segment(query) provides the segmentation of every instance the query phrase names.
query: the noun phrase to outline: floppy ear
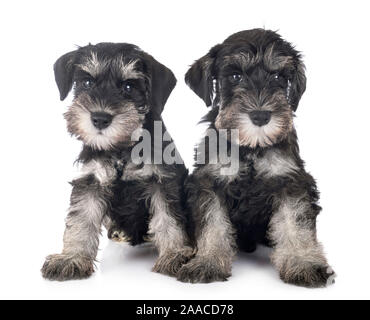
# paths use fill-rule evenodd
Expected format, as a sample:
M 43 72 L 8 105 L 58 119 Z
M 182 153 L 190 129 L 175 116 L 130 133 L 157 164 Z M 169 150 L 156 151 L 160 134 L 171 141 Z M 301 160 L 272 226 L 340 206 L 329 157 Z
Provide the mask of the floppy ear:
M 218 52 L 222 45 L 216 45 L 211 49 L 209 53 L 196 61 L 191 67 L 188 71 L 185 76 L 185 81 L 188 86 L 205 102 L 206 106 L 210 106 L 212 104 L 213 90 L 213 73 L 212 71 L 215 58 Z
M 75 59 L 76 55 L 76 51 L 72 51 L 62 56 L 55 62 L 54 66 L 54 70 L 55 78 L 60 94 L 60 100 L 64 100 L 68 94 L 72 87 L 73 82 L 74 64 Z
M 146 56 L 149 58 L 149 66 L 151 75 L 151 79 L 150 84 L 151 84 L 150 97 L 149 99 L 152 110 L 155 113 L 159 116 L 162 112 L 168 98 L 175 86 L 177 81 L 172 71 L 149 55 Z
M 296 111 L 301 97 L 305 91 L 306 87 L 306 83 L 305 68 L 304 64 L 300 61 L 299 61 L 294 72 L 294 74 L 291 80 L 291 84 L 289 94 L 289 101 L 293 111 Z
M 206 106 L 211 106 L 212 102 L 213 82 L 210 70 L 210 64 L 211 60 L 208 55 L 206 55 L 195 62 L 188 71 L 185 76 L 185 81 L 188 86 L 205 102 Z

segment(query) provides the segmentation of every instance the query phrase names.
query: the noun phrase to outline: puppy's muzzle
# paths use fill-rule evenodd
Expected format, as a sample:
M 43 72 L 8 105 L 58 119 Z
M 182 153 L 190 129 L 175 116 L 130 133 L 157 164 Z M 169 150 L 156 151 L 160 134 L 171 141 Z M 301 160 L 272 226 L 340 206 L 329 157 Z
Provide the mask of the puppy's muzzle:
M 107 128 L 111 123 L 113 118 L 113 116 L 105 112 L 95 112 L 91 114 L 91 120 L 94 126 L 95 127 L 100 130 Z
M 253 124 L 257 126 L 263 126 L 269 123 L 271 118 L 271 112 L 269 111 L 253 111 L 249 113 L 249 116 Z

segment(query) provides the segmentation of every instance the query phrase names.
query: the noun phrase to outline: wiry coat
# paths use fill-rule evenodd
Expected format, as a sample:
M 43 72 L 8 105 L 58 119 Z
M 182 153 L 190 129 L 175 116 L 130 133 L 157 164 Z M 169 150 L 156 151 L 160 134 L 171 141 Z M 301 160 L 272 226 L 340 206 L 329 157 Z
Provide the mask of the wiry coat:
M 212 109 L 202 121 L 209 123 L 209 130 L 217 133 L 216 145 L 212 144 L 208 134 L 197 147 L 197 154 L 205 152 L 204 163 L 196 162 L 194 171 L 186 183 L 187 203 L 192 214 L 197 253 L 195 258 L 181 268 L 177 276 L 179 280 L 187 282 L 207 282 L 225 280 L 231 275 L 231 267 L 237 248 L 249 252 L 254 251 L 258 243 L 273 246 L 272 261 L 285 282 L 311 287 L 324 286 L 333 275 L 316 237 L 316 217 L 321 209 L 318 203 L 319 196 L 315 181 L 304 169 L 304 163 L 300 157 L 296 134 L 293 124 L 293 114 L 305 89 L 306 80 L 300 54 L 277 34 L 269 30 L 255 29 L 237 33 L 211 49 L 209 53 L 195 62 L 186 75 L 186 82 L 197 95 L 203 99 L 207 106 L 212 105 Z M 237 172 L 226 175 L 221 171 L 226 165 L 210 151 L 212 147 L 219 150 L 222 139 L 221 130 L 237 130 L 238 135 L 236 139 L 230 134 L 226 136 L 228 152 L 234 147 L 238 149 L 238 158 L 233 160 L 239 164 Z
M 300 157 L 296 134 L 292 132 L 287 139 L 274 146 L 266 148 L 256 147 L 258 148 L 239 147 L 239 171 L 235 176 L 222 178 L 214 175 L 214 171 L 207 172 L 207 165 L 201 164 L 195 164 L 194 172 L 187 180 L 186 186 L 188 203 L 193 213 L 193 217 L 196 221 L 194 225 L 202 226 L 202 215 L 196 216 L 199 211 L 198 202 L 200 187 L 204 184 L 204 180 L 208 180 L 212 189 L 219 197 L 223 198 L 232 224 L 235 230 L 237 248 L 249 252 L 255 251 L 257 244 L 273 245 L 267 235 L 268 226 L 273 212 L 279 204 L 276 200 L 282 197 L 284 192 L 286 196 L 297 197 L 304 195 L 312 206 L 312 215 L 309 220 L 314 228 L 315 218 L 322 208 L 317 204 L 319 197 L 315 181 L 311 175 L 304 170 L 304 162 Z M 293 166 L 286 174 L 274 174 L 269 171 L 269 164 L 260 164 L 266 160 L 266 154 L 276 153 L 287 159 L 291 159 Z M 207 118 L 212 124 L 212 113 Z
M 148 240 L 153 242 L 160 254 L 152 270 L 174 276 L 180 266 L 189 259 L 193 251 L 190 247 L 186 229 L 183 198 L 183 184 L 187 171 L 172 141 L 165 141 L 159 146 L 154 142 L 155 138 L 162 140 L 162 136 L 156 138 L 154 134 L 155 123 L 159 124 L 162 133 L 166 131 L 161 115 L 164 106 L 176 83 L 176 79 L 171 70 L 134 45 L 126 44 L 101 43 L 80 48 L 59 58 L 54 66 L 55 76 L 62 101 L 74 85 L 74 100 L 65 115 L 69 132 L 83 142 L 83 149 L 78 158 L 82 168 L 81 175 L 72 182 L 73 186 L 69 212 L 66 220 L 63 253 L 48 256 L 42 268 L 43 277 L 53 280 L 64 280 L 85 278 L 92 274 L 99 243 L 99 238 L 102 224 L 107 228 L 109 238 L 118 241 L 125 241 L 134 246 Z M 133 158 L 134 149 L 142 143 L 150 146 L 150 152 L 138 162 Z M 170 146 L 178 161 L 167 165 L 163 158 L 166 146 Z M 145 132 L 149 133 L 150 142 L 139 140 L 140 135 Z M 154 154 L 161 154 L 161 161 L 153 163 Z

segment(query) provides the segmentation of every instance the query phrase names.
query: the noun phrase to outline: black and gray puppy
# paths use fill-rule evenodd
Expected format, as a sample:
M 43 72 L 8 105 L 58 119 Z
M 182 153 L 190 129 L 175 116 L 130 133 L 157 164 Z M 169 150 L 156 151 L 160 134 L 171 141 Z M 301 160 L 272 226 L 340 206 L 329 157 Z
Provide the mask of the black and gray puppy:
M 155 127 L 159 127 L 160 132 L 165 131 L 161 116 L 163 108 L 176 83 L 173 73 L 166 67 L 134 45 L 126 44 L 101 43 L 82 47 L 59 58 L 54 65 L 55 77 L 60 93 L 60 99 L 64 100 L 74 85 L 74 100 L 65 115 L 69 132 L 83 142 L 83 148 L 77 160 L 82 163 L 82 175 L 72 182 L 73 187 L 69 212 L 66 221 L 63 253 L 47 256 L 42 269 L 43 277 L 53 280 L 81 279 L 93 274 L 102 223 L 109 231 L 109 237 L 118 241 L 126 241 L 133 245 L 139 244 L 145 241 L 153 241 L 159 252 L 159 257 L 152 271 L 174 275 L 180 267 L 192 254 L 185 228 L 186 217 L 183 212 L 183 202 L 182 187 L 187 172 L 168 134 L 167 140 L 158 146 L 153 143 Z M 176 155 L 177 163 L 163 163 L 162 152 L 168 146 Z M 145 142 L 150 151 L 136 154 L 136 160 L 132 157 L 136 146 L 140 143 L 145 144 L 138 136 L 151 139 Z M 157 157 L 157 164 L 153 163 L 153 154 Z M 136 161 L 141 157 L 143 162 Z M 142 135 L 145 130 L 148 134 Z
M 211 49 L 209 53 L 194 63 L 186 75 L 186 81 L 193 91 L 204 100 L 207 106 L 214 105 L 204 120 L 210 123 L 209 131 L 238 129 L 236 139 L 232 139 L 232 134 L 224 135 L 229 149 L 236 145 L 238 149 L 238 170 L 232 174 L 221 174 L 224 166 L 209 148 L 218 148 L 222 137 L 212 146 L 208 135 L 198 147 L 198 151 L 205 146 L 205 164 L 198 163 L 187 184 L 188 202 L 193 215 L 197 249 L 196 257 L 181 268 L 177 276 L 179 280 L 187 282 L 206 282 L 226 280 L 231 274 L 232 263 L 237 248 L 249 252 L 254 251 L 258 243 L 273 246 L 272 262 L 279 272 L 283 281 L 303 286 L 314 287 L 325 286 L 335 276 L 328 264 L 321 246 L 316 237 L 316 217 L 321 209 L 318 204 L 319 196 L 314 178 L 304 170 L 304 163 L 300 157 L 293 117 L 306 85 L 306 79 L 300 55 L 291 45 L 274 32 L 261 29 L 238 32 Z

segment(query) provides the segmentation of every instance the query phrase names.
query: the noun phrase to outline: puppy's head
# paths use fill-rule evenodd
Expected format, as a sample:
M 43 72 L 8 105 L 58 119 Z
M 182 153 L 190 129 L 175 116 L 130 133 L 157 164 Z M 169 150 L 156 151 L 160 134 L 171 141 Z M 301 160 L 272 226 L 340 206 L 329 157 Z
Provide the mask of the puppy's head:
M 65 99 L 70 90 L 74 87 L 74 96 L 73 103 L 65 114 L 68 130 L 85 144 L 99 150 L 108 150 L 120 144 L 132 145 L 131 136 L 134 131 L 141 128 L 150 115 L 152 119 L 159 119 L 164 106 L 176 83 L 176 79 L 170 70 L 134 45 L 126 44 L 101 43 L 82 47 L 59 58 L 54 65 L 55 79 L 60 92 L 61 101 Z
M 255 29 L 237 33 L 231 36 L 222 43 L 212 48 L 208 54 L 195 62 L 187 73 L 185 79 L 187 83 L 195 93 L 203 99 L 207 106 L 214 105 L 218 110 L 218 114 L 215 120 L 216 129 L 239 129 L 239 144 L 253 148 L 270 146 L 283 140 L 293 128 L 293 113 L 297 108 L 300 99 L 305 90 L 306 82 L 304 67 L 299 54 L 289 43 L 285 41 L 275 32 L 261 29 Z

